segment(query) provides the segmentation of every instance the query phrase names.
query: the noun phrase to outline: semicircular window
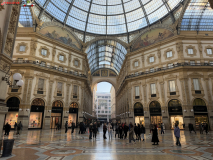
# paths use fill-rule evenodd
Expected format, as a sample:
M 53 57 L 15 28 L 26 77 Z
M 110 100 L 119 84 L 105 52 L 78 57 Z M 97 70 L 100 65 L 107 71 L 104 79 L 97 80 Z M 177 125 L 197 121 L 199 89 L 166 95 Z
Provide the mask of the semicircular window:
M 119 73 L 124 60 L 127 53 L 127 51 L 124 46 L 123 46 L 119 43 L 113 40 L 98 40 L 90 45 L 86 50 L 87 56 L 89 62 L 91 73 L 92 74 L 97 70 L 101 68 L 108 68 L 114 70 L 117 74 Z

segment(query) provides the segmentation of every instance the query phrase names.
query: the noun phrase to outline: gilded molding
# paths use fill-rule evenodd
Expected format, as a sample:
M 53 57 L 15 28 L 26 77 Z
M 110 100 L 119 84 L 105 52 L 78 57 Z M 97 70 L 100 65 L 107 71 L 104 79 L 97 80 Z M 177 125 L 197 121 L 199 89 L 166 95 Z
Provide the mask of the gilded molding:
M 64 52 L 59 52 L 57 56 L 59 62 L 62 63 L 66 63 L 67 59 L 66 54 L 62 53 Z M 64 61 L 59 60 L 59 56 L 61 55 L 64 56 Z
M 45 46 L 41 46 L 39 50 L 37 51 L 39 51 L 39 55 L 43 57 L 44 58 L 49 58 L 50 52 L 49 48 Z M 47 50 L 47 52 L 46 56 L 41 54 L 42 50 L 43 49 Z
M 208 45 L 208 46 L 205 47 L 204 51 L 206 54 L 206 56 L 213 57 L 213 46 Z M 207 54 L 207 49 L 211 49 L 212 50 L 212 54 L 210 55 L 211 54 Z
M 197 49 L 196 51 L 195 46 L 189 45 L 190 46 L 186 46 L 185 52 L 186 52 L 188 56 L 192 57 L 196 56 L 197 52 Z M 193 54 L 189 54 L 188 51 L 188 49 L 193 49 Z
M 78 58 L 74 58 L 73 61 L 73 66 L 77 68 L 80 68 L 81 64 L 80 60 Z M 75 61 L 78 61 L 78 66 L 75 65 Z
M 172 60 L 170 59 L 174 58 L 175 52 L 173 48 L 169 48 L 165 50 L 163 55 L 166 60 Z M 169 52 L 172 51 L 172 56 L 171 57 L 167 57 L 167 52 Z
M 18 43 L 16 47 L 16 53 L 23 54 L 23 53 L 27 53 L 28 48 L 29 48 L 27 43 L 23 42 L 19 43 Z M 25 51 L 20 51 L 20 46 L 25 46 Z

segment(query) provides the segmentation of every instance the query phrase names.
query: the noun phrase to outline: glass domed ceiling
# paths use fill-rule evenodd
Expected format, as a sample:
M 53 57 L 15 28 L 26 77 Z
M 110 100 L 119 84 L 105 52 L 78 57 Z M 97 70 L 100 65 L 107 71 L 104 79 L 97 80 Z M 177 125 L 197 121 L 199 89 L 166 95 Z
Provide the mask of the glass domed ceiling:
M 85 32 L 97 34 L 108 35 L 121 34 L 131 32 L 146 27 L 159 20 L 163 17 L 170 13 L 174 8 L 180 4 L 184 0 L 35 0 L 36 3 L 46 12 L 52 16 L 56 19 L 69 26 L 82 31 Z

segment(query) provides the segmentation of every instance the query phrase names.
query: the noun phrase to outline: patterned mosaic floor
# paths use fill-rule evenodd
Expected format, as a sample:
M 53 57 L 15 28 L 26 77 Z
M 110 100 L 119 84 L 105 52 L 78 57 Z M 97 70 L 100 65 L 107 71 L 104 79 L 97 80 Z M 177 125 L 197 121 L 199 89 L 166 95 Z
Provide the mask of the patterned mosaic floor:
M 145 141 L 128 144 L 128 140 L 122 140 L 113 138 L 112 140 L 107 139 L 103 140 L 102 136 L 102 132 L 98 133 L 96 140 L 88 140 L 88 133 L 82 135 L 77 133 L 71 134 L 70 129 L 66 135 L 63 130 L 58 131 L 52 130 L 31 130 L 29 131 L 22 131 L 20 136 L 13 135 L 13 131 L 12 130 L 8 138 L 10 139 L 14 138 L 15 142 L 12 156 L 5 158 L 1 158 L 1 160 L 137 160 L 141 159 L 146 160 L 185 160 L 183 159 L 192 160 L 213 160 L 213 133 L 206 134 L 200 135 L 199 133 L 195 134 L 193 133 L 191 134 L 187 131 L 181 131 L 181 142 L 182 146 L 178 148 L 175 144 L 175 138 L 173 135 L 173 131 L 168 131 L 163 135 L 159 134 L 159 138 L 160 142 L 158 146 L 153 146 L 151 142 L 151 135 L 147 134 L 145 137 Z M 4 137 L 5 139 L 8 137 Z

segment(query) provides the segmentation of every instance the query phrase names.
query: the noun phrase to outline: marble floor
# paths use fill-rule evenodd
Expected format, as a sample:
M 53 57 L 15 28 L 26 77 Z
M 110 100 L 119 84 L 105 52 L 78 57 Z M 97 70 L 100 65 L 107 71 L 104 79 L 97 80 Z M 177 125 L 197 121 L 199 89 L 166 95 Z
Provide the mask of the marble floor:
M 64 130 L 57 131 L 55 130 L 29 130 L 27 131 L 22 131 L 20 136 L 14 135 L 13 131 L 10 132 L 9 139 L 15 138 L 15 143 L 13 149 L 12 156 L 5 158 L 0 158 L 2 160 L 137 160 L 141 159 L 146 160 L 192 160 L 213 160 L 213 133 L 210 132 L 208 135 L 203 134 L 203 135 L 192 133 L 191 134 L 187 131 L 181 131 L 181 147 L 175 145 L 175 138 L 173 135 L 173 131 L 169 130 L 163 135 L 159 134 L 159 138 L 160 142 L 158 146 L 151 143 L 151 135 L 146 134 L 145 141 L 133 143 L 129 144 L 128 140 L 121 140 L 117 138 L 109 139 L 104 140 L 102 131 L 97 134 L 97 140 L 88 140 L 88 133 L 84 134 L 79 134 L 77 129 L 74 134 L 71 134 L 71 130 L 67 130 L 69 131 L 65 135 Z M 4 139 L 8 139 L 5 136 Z

